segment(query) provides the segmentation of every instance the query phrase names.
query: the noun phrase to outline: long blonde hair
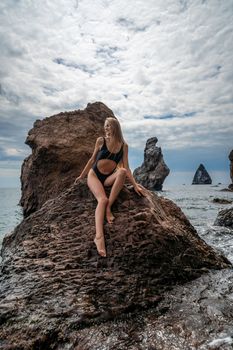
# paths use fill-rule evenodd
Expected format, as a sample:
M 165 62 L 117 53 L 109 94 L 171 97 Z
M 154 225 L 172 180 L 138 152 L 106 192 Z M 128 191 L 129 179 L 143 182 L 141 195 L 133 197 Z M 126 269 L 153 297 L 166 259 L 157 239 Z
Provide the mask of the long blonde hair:
M 106 122 L 107 120 L 110 124 L 112 128 L 112 135 L 114 142 L 115 145 L 117 142 L 121 143 L 125 143 L 125 141 L 122 132 L 121 127 L 119 121 L 115 118 L 111 117 L 107 117 L 105 121 Z

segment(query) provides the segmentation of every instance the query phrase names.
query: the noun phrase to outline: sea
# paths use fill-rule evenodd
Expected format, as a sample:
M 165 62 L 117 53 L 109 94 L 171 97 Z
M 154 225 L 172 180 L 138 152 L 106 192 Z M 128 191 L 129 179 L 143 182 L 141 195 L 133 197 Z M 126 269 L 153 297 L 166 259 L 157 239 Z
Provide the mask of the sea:
M 17 225 L 22 221 L 23 217 L 23 212 L 21 206 L 20 207 L 19 202 L 21 195 L 21 190 L 18 188 L 0 188 L 0 248 L 2 245 L 2 241 L 5 235 L 8 233 L 12 232 Z
M 233 244 L 233 229 L 225 227 L 215 226 L 214 223 L 220 210 L 221 210 L 233 207 L 233 197 L 233 192 L 225 191 L 229 184 L 221 184 L 217 185 L 184 185 L 165 187 L 161 193 L 159 194 L 170 199 L 178 205 L 195 228 L 201 238 L 218 251 L 222 253 L 233 263 L 233 252 L 232 248 Z M 232 202 L 229 204 L 220 204 L 213 201 L 216 198 L 221 199 L 225 199 Z
M 222 189 L 227 188 L 228 184 L 220 184 L 218 185 L 165 185 L 162 191 L 156 192 L 160 196 L 167 197 L 173 201 L 179 206 L 195 228 L 200 236 L 210 245 L 222 253 L 233 263 L 233 230 L 225 227 L 214 226 L 214 222 L 219 211 L 233 206 L 233 192 L 222 191 Z M 0 248 L 5 235 L 9 233 L 22 221 L 23 217 L 22 209 L 19 203 L 21 192 L 20 188 L 0 188 Z M 212 202 L 214 198 L 227 199 L 232 201 L 232 204 L 220 204 Z

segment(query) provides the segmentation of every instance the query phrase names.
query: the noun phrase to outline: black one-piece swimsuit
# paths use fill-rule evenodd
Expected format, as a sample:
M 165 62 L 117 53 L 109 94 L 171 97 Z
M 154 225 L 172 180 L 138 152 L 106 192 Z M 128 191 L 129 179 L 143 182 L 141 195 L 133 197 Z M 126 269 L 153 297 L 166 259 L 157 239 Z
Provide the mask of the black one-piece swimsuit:
M 114 169 L 111 173 L 107 174 L 104 174 L 100 172 L 97 166 L 98 161 L 102 159 L 109 159 L 114 161 L 118 164 L 121 159 L 122 159 L 123 153 L 123 143 L 119 152 L 117 153 L 111 153 L 107 148 L 105 138 L 104 139 L 103 137 L 104 141 L 103 145 L 97 154 L 96 160 L 92 168 L 95 172 L 98 178 L 101 182 L 103 184 L 107 177 L 114 173 L 116 166 Z

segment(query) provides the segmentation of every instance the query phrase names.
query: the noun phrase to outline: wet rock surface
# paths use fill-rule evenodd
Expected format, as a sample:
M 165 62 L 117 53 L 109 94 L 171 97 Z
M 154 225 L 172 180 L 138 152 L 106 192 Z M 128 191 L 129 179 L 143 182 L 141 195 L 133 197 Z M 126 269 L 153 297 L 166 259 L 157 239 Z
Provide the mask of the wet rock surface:
M 214 225 L 221 226 L 230 227 L 228 228 L 233 228 L 233 207 L 225 209 L 219 211 L 218 215 L 214 223 Z
M 144 161 L 142 165 L 134 170 L 133 174 L 137 182 L 141 184 L 145 187 L 150 190 L 162 190 L 162 186 L 165 179 L 168 175 L 170 171 L 164 161 L 162 153 L 161 148 L 156 146 L 158 139 L 154 137 L 147 140 L 144 152 Z
M 233 275 L 232 270 L 228 269 L 220 271 L 214 271 L 203 275 L 194 281 L 188 282 L 183 285 L 174 287 L 171 291 L 164 293 L 163 299 L 157 306 L 145 311 L 135 314 L 129 313 L 115 320 L 99 325 L 92 325 L 87 329 L 77 330 L 73 330 L 73 339 L 77 339 L 74 345 L 81 347 L 79 349 L 107 350 L 113 350 L 117 349 L 126 350 L 207 350 L 232 350 L 233 338 L 232 326 L 233 312 Z
M 212 180 L 210 176 L 205 168 L 203 164 L 200 164 L 200 165 L 197 170 L 195 174 L 193 179 L 192 184 L 212 184 Z
M 117 321 L 109 322 L 133 313 L 131 321 L 127 323 L 127 332 L 120 330 L 122 349 L 129 349 L 133 338 L 132 349 L 151 340 L 146 336 L 148 331 L 156 333 L 155 326 L 150 319 L 145 319 L 143 329 L 140 324 L 142 311 L 159 305 L 164 293 L 177 283 L 184 283 L 200 276 L 210 269 L 220 269 L 231 266 L 228 260 L 205 243 L 197 234 L 195 230 L 182 212 L 173 202 L 148 191 L 146 198 L 138 196 L 130 185 L 125 185 L 113 207 L 113 211 L 116 217 L 114 225 L 105 224 L 107 258 L 101 258 L 97 253 L 93 240 L 95 232 L 94 217 L 96 201 L 86 185 L 86 180 L 81 180 L 78 184 L 72 186 L 57 197 L 49 200 L 38 210 L 22 221 L 13 232 L 4 238 L 2 251 L 0 307 L 1 312 L 0 349 L 35 349 L 39 348 L 54 349 L 74 348 L 79 349 L 110 349 L 118 336 L 115 332 Z M 113 337 L 110 344 L 107 336 Z M 105 334 L 102 327 L 107 327 Z M 127 333 L 132 335 L 129 340 Z M 164 305 L 163 311 L 168 308 Z
M 211 201 L 214 203 L 221 204 L 231 204 L 232 202 L 232 200 L 221 198 L 215 198 Z
M 224 188 L 219 191 L 224 192 L 233 192 L 233 185 L 231 190 L 231 186 L 230 184 L 228 188 Z
M 32 154 L 23 161 L 21 172 L 21 182 L 22 194 L 20 203 L 23 208 L 24 215 L 27 216 L 41 207 L 49 198 L 54 198 L 73 183 L 76 177 L 80 174 L 93 152 L 96 138 L 103 135 L 103 127 L 106 117 L 114 117 L 113 112 L 104 104 L 99 101 L 94 103 L 88 103 L 87 107 L 83 110 L 77 110 L 69 112 L 62 112 L 56 115 L 35 122 L 33 128 L 29 131 L 25 143 L 30 146 L 32 150 Z

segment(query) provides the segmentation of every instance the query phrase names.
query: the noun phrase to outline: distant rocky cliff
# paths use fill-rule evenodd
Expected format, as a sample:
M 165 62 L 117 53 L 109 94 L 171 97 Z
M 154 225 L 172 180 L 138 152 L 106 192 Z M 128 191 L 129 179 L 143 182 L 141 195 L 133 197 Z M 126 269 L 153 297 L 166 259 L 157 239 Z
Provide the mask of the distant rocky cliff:
M 161 148 L 156 146 L 158 140 L 155 136 L 147 140 L 146 145 L 144 151 L 144 161 L 142 165 L 134 170 L 133 174 L 137 182 L 141 184 L 145 187 L 150 190 L 161 190 L 163 183 L 165 179 L 168 175 L 170 171 L 164 161 L 162 153 Z
M 196 172 L 193 179 L 192 184 L 211 184 L 212 182 L 212 180 L 210 176 L 205 168 L 203 164 L 200 164 L 200 165 L 196 171 Z

